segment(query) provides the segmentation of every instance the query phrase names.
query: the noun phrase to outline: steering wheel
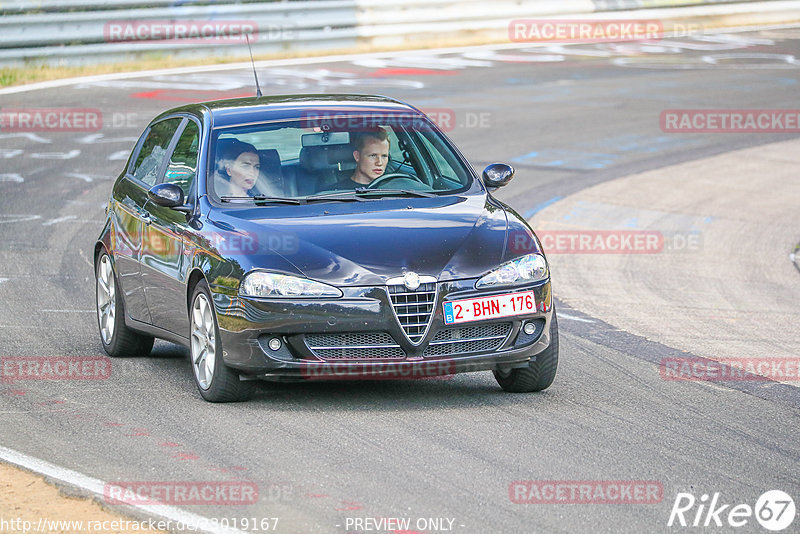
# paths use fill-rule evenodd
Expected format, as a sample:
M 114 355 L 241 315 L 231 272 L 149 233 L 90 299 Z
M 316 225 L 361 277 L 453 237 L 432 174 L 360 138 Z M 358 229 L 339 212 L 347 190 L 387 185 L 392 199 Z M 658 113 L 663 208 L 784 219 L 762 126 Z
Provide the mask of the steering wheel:
M 397 172 L 393 173 L 385 174 L 373 180 L 366 188 L 369 189 L 378 189 L 378 186 L 393 180 L 404 179 L 408 179 L 418 181 L 416 177 L 403 173 Z

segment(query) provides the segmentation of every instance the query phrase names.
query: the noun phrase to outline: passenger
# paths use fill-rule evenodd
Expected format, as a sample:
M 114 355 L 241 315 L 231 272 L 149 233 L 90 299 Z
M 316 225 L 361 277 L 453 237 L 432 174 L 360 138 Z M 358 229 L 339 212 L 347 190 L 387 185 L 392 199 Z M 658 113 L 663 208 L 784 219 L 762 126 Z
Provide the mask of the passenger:
M 255 187 L 260 174 L 260 158 L 257 149 L 252 145 L 234 139 L 224 145 L 220 142 L 222 155 L 217 159 L 217 170 L 214 184 L 217 195 L 221 197 L 238 197 L 255 196 L 258 192 Z
M 389 158 L 390 143 L 387 131 L 382 128 L 378 128 L 373 131 L 362 133 L 357 136 L 354 145 L 353 156 L 356 162 L 356 168 L 352 176 L 337 183 L 335 189 L 353 190 L 365 187 L 384 174 Z

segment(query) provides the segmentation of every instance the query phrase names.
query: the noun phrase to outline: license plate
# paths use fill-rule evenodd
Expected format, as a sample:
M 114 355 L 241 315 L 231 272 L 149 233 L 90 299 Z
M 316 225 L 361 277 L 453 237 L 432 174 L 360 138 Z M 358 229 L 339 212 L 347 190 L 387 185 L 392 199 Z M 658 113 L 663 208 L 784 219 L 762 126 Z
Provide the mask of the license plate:
M 506 317 L 530 313 L 536 311 L 536 305 L 533 291 L 521 292 L 452 301 L 444 303 L 444 314 L 445 324 L 450 324 Z

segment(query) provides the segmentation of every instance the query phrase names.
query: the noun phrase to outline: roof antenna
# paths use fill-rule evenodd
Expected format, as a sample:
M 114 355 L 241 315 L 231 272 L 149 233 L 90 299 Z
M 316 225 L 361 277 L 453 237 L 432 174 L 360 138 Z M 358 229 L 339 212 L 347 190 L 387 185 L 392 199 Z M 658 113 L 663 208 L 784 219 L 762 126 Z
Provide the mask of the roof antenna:
M 249 40 L 249 34 L 246 33 L 245 35 L 250 53 L 251 60 L 255 81 L 257 92 L 257 97 L 261 97 L 262 94 L 257 76 L 256 70 L 253 58 L 252 51 Z

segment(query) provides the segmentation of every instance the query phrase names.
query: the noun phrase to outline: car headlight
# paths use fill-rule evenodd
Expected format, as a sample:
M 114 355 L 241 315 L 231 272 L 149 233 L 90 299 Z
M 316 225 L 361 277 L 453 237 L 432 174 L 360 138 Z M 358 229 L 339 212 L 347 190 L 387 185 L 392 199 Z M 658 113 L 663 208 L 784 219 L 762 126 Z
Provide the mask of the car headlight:
M 289 297 L 342 297 L 342 292 L 338 288 L 322 283 L 299 277 L 259 271 L 254 271 L 245 276 L 240 285 L 239 292 L 241 296 L 278 298 Z
M 534 282 L 544 280 L 549 276 L 549 271 L 546 259 L 541 254 L 529 254 L 504 264 L 498 268 L 484 276 L 476 283 L 476 288 L 486 288 L 520 284 Z

